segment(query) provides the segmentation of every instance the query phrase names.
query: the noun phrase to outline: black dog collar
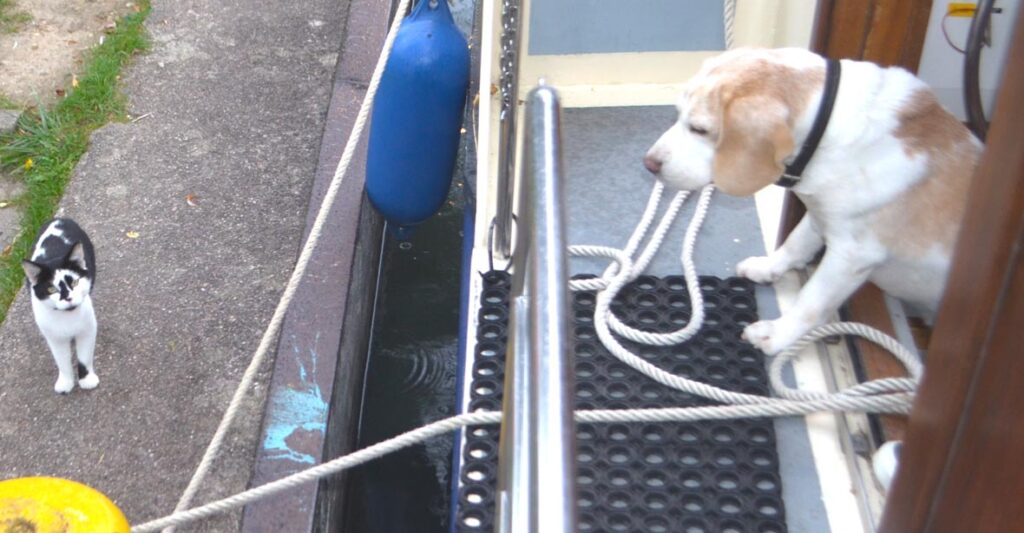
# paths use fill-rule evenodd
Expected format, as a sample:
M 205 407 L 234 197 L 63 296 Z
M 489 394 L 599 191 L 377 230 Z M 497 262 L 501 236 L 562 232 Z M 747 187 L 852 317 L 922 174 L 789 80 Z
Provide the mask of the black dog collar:
M 840 78 L 841 67 L 839 61 L 827 58 L 825 83 L 821 103 L 811 129 L 798 154 L 794 160 L 785 167 L 785 171 L 776 184 L 785 187 L 792 187 L 798 183 L 806 166 L 813 156 L 828 125 L 837 95 Z

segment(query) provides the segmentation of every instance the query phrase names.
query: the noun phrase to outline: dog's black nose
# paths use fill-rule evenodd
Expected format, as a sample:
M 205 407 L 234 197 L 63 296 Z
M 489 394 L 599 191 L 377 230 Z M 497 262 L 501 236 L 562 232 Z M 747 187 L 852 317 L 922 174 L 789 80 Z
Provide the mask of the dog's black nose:
M 654 174 L 658 174 L 662 167 L 662 161 L 649 153 L 644 156 L 644 165 L 648 171 Z

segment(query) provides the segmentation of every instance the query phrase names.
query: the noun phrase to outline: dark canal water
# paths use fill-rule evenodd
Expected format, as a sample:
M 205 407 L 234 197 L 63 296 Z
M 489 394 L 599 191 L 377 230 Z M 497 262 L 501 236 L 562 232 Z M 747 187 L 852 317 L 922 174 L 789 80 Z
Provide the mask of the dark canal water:
M 390 234 L 385 236 L 381 272 L 365 386 L 357 448 L 363 448 L 406 431 L 454 414 L 459 320 L 461 255 L 463 214 L 460 184 L 456 183 L 449 200 L 440 213 L 420 226 L 409 243 L 398 243 Z M 350 477 L 343 530 L 350 533 L 408 532 L 439 533 L 448 531 L 449 495 L 453 435 L 445 435 L 371 462 L 353 471 Z

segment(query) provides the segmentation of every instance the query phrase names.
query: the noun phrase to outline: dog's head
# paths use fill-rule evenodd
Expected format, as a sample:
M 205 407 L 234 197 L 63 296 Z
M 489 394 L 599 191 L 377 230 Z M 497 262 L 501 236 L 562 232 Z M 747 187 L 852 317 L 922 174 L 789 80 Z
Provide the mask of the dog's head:
M 820 94 L 824 79 L 825 60 L 815 54 L 797 49 L 773 50 L 742 49 L 728 52 L 705 61 L 698 73 L 688 82 L 678 102 L 678 119 L 648 151 L 644 159 L 644 166 L 668 186 L 685 190 L 696 189 L 712 182 L 725 193 L 736 195 L 748 195 L 776 181 L 783 172 L 785 163 L 797 150 L 793 126 L 806 110 L 811 99 Z

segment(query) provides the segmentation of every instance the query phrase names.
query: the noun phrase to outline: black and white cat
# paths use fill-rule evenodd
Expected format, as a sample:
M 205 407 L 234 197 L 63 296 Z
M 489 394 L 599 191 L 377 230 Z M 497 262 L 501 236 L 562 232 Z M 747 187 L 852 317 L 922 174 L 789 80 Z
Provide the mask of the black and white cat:
M 30 259 L 21 262 L 28 281 L 35 321 L 49 346 L 60 373 L 53 389 L 60 394 L 68 393 L 75 387 L 75 375 L 72 357 L 72 340 L 77 353 L 79 385 L 84 389 L 94 389 L 99 381 L 93 367 L 93 363 L 97 326 L 91 295 L 96 273 L 94 249 L 87 235 L 72 219 L 56 218 L 45 224 L 36 240 Z

